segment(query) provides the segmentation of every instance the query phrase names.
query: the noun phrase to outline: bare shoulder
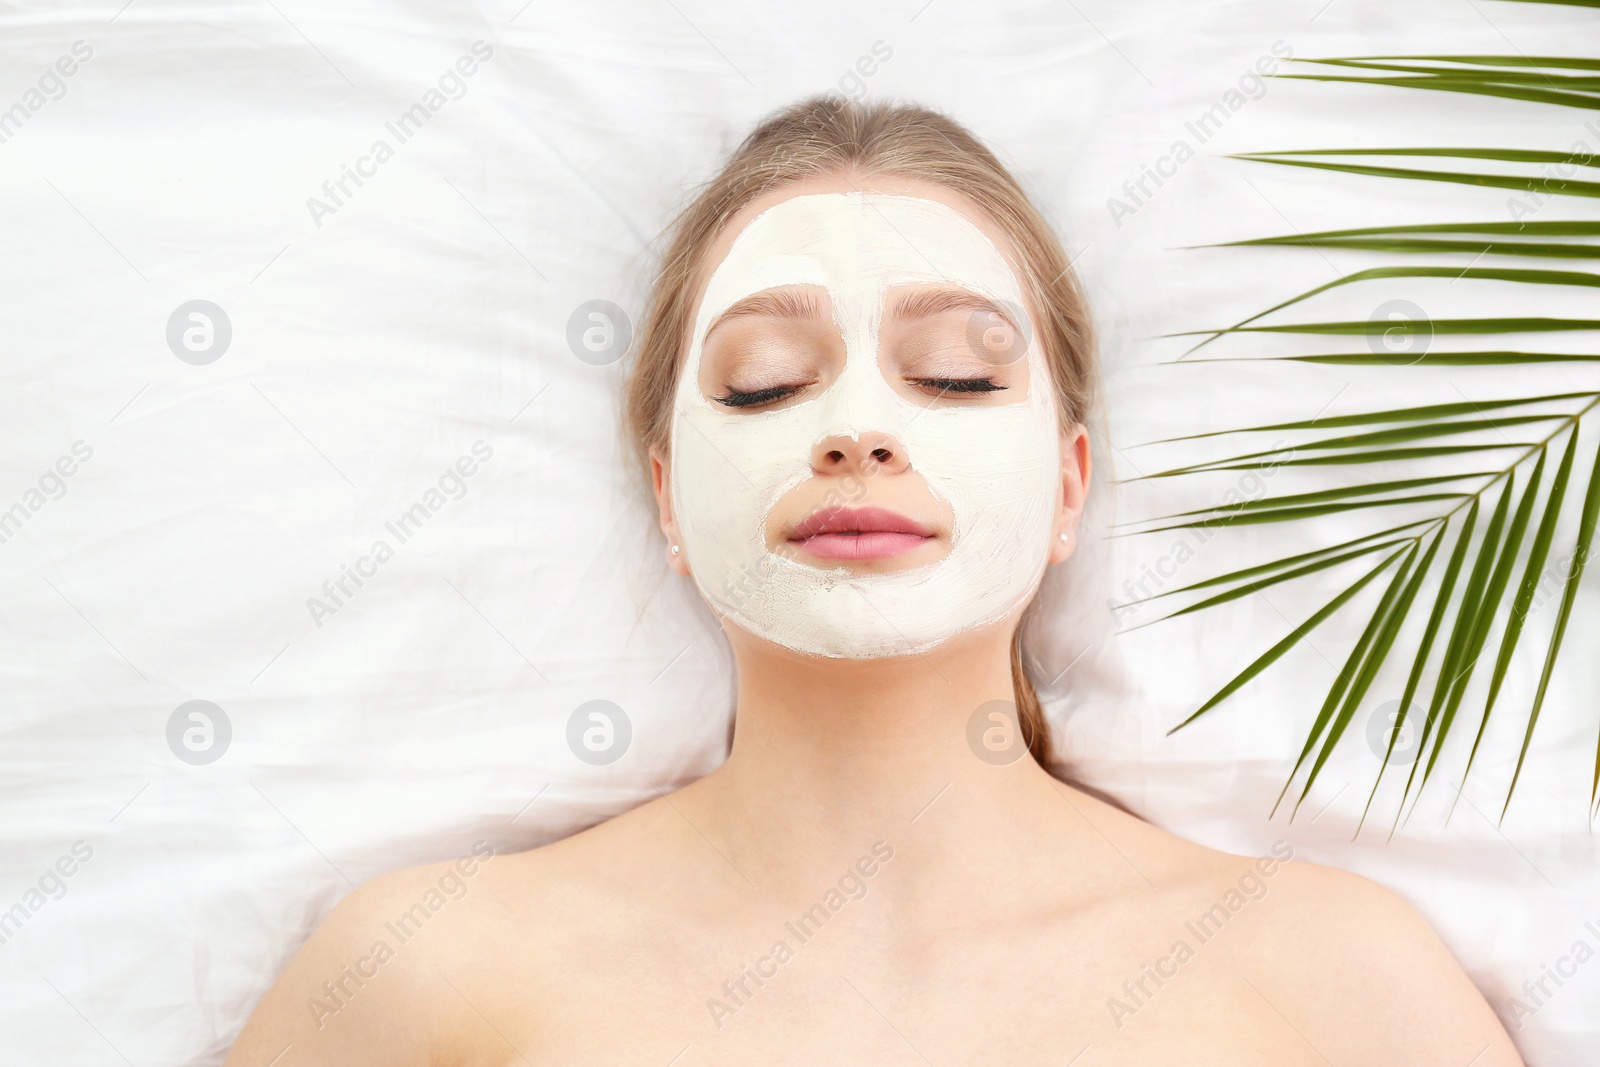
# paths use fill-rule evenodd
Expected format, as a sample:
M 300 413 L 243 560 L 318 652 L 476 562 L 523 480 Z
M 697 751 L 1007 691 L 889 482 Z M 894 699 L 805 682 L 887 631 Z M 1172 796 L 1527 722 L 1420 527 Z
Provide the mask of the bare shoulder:
M 394 871 L 370 880 L 347 894 L 329 913 L 280 974 L 245 1025 L 224 1067 L 264 1067 L 282 1057 L 283 1064 L 428 1064 L 450 1029 L 451 1006 L 438 995 L 451 941 L 440 928 L 467 925 L 469 910 L 463 903 L 497 860 L 492 846 L 480 841 L 473 850 L 455 859 Z
M 1519 1067 L 1523 1064 L 1495 1013 L 1427 920 L 1403 896 L 1364 876 L 1309 861 L 1284 840 L 1255 856 L 1233 854 L 1187 841 L 1097 797 L 1073 789 L 1072 804 L 1144 876 L 1147 892 L 1122 901 L 1141 915 L 1168 918 L 1184 931 L 1185 945 L 1220 965 L 1217 980 L 1240 987 L 1245 1005 L 1254 1004 L 1266 1018 L 1291 1026 L 1321 1055 L 1334 1062 L 1383 1062 L 1460 1067 Z
M 1488 1067 L 1522 1067 L 1522 1062 L 1500 1021 L 1447 946 L 1422 914 L 1400 894 L 1361 875 L 1293 856 L 1262 877 L 1258 917 L 1241 955 L 1242 966 L 1263 976 L 1256 993 L 1335 1059 Z
M 659 799 L 558 841 L 522 852 L 502 851 L 484 840 L 458 858 L 389 872 L 358 886 L 338 903 L 282 971 L 241 1032 L 224 1067 L 408 1064 L 492 1061 L 506 1053 L 492 1027 L 484 1025 L 484 1011 L 493 1013 L 502 989 L 511 985 L 537 998 L 543 986 L 569 971 L 574 947 L 627 936 L 626 920 L 648 889 L 654 851 L 671 835 L 670 806 Z M 468 1048 L 481 1038 L 485 1049 Z

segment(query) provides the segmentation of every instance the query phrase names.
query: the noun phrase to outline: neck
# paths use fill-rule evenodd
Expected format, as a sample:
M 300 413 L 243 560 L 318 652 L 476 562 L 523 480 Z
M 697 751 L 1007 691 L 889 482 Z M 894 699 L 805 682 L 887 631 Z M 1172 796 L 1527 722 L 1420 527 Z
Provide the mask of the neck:
M 866 660 L 825 659 L 789 653 L 729 627 L 739 668 L 737 719 L 732 751 L 723 766 L 703 781 L 696 806 L 709 834 L 748 878 L 778 890 L 806 891 L 836 868 L 845 869 L 881 841 L 907 859 L 899 868 L 907 893 L 925 893 L 955 871 L 1023 861 L 1038 848 L 1040 831 L 1062 817 L 1064 788 L 1024 750 L 1007 764 L 984 759 L 969 742 L 969 723 L 984 704 L 1015 708 L 1009 653 L 1015 617 L 987 631 L 953 639 L 923 655 Z

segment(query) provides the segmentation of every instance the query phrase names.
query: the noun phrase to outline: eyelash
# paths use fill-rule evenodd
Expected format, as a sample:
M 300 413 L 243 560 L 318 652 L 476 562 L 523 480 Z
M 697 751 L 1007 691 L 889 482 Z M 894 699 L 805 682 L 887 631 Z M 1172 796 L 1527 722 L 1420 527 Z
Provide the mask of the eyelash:
M 996 384 L 992 378 L 968 379 L 921 378 L 907 380 L 919 385 L 938 387 L 939 393 L 978 394 L 1004 390 L 1010 387 Z M 780 386 L 744 393 L 729 388 L 727 395 L 712 397 L 719 403 L 732 407 L 753 406 L 779 399 L 798 391 L 804 386 Z

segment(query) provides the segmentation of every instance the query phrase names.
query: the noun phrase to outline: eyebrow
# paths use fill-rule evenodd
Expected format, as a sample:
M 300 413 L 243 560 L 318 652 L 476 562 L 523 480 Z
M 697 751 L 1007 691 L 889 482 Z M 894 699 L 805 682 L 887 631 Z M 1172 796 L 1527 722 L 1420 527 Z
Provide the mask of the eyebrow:
M 707 331 L 707 336 L 732 320 L 742 317 L 765 317 L 796 320 L 817 320 L 825 317 L 815 288 L 797 289 L 768 289 L 740 299 L 721 313 Z M 997 302 L 971 290 L 956 287 L 916 290 L 903 296 L 891 306 L 888 317 L 907 319 L 928 318 L 948 311 L 969 311 L 993 314 L 1017 327 L 1010 314 Z
M 707 336 L 731 320 L 741 317 L 766 317 L 803 320 L 822 319 L 824 315 L 815 289 L 768 289 L 738 300 L 720 314 L 707 331 Z
M 1012 316 L 997 302 L 967 288 L 945 288 L 917 290 L 901 298 L 890 311 L 891 317 L 908 318 L 924 318 L 950 311 L 963 311 L 986 312 L 1000 317 L 1015 328 L 1019 325 L 1012 321 Z

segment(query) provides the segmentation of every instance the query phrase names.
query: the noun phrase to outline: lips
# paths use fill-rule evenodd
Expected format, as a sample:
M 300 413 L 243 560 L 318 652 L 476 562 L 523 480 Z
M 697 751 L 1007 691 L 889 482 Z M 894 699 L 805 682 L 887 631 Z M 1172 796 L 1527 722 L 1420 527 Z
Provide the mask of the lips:
M 905 554 L 935 537 L 927 527 L 899 513 L 878 507 L 835 507 L 820 509 L 789 530 L 788 541 L 818 557 L 834 559 L 881 559 Z

